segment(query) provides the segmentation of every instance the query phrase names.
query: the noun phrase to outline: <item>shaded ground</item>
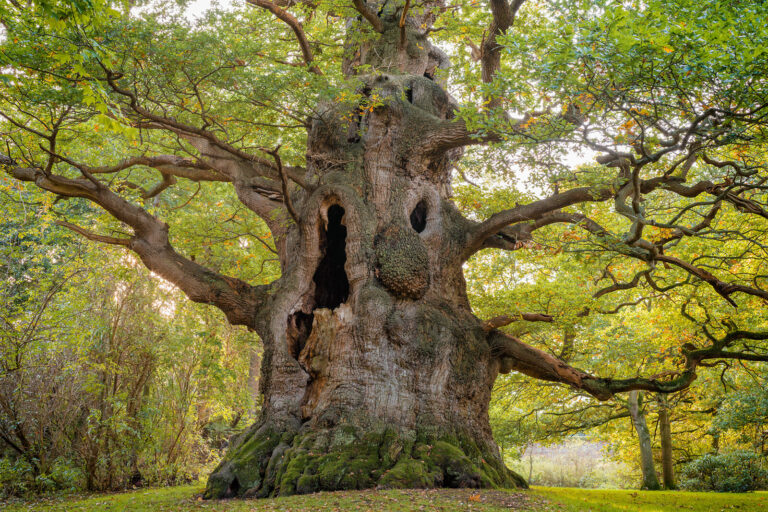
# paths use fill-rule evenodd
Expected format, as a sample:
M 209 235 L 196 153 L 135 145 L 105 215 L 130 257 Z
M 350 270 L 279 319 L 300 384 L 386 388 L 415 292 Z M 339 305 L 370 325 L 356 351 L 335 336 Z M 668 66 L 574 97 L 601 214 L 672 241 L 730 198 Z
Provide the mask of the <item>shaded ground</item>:
M 274 499 L 213 501 L 203 501 L 197 497 L 204 490 L 201 484 L 185 486 L 140 490 L 123 493 L 99 495 L 83 498 L 67 498 L 38 501 L 33 503 L 0 503 L 2 512 L 41 512 L 46 511 L 97 512 L 274 512 L 422 512 L 498 512 L 511 510 L 533 512 L 641 512 L 690 511 L 694 512 L 727 511 L 760 512 L 768 510 L 768 492 L 743 494 L 668 492 L 647 492 L 612 490 L 591 490 L 568 488 L 536 488 L 531 491 L 506 491 L 455 489 L 425 490 L 356 491 L 325 493 Z
M 83 499 L 66 499 L 14 504 L 0 510 L 11 512 L 54 511 L 81 512 L 188 512 L 208 511 L 223 512 L 313 512 L 317 511 L 340 512 L 419 512 L 423 511 L 448 512 L 495 512 L 512 510 L 527 511 L 553 511 L 558 509 L 548 505 L 546 498 L 530 492 L 476 491 L 466 489 L 363 491 L 326 492 L 308 495 L 272 499 L 246 500 L 204 501 L 196 496 L 203 492 L 203 485 L 193 485 L 100 495 Z

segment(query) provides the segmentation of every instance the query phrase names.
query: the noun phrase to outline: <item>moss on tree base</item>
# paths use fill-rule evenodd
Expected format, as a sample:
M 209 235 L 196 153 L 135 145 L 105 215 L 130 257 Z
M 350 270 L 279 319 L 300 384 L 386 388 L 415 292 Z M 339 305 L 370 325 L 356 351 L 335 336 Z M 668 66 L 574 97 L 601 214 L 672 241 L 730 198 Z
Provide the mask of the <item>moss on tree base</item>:
M 472 440 L 453 435 L 428 435 L 421 432 L 397 432 L 390 428 L 366 431 L 350 426 L 342 426 L 335 429 L 293 434 L 263 428 L 249 432 L 239 440 L 209 479 L 205 498 L 282 496 L 327 491 L 375 488 L 422 488 L 445 487 L 497 488 L 528 487 L 524 479 L 507 469 L 495 454 L 481 448 Z

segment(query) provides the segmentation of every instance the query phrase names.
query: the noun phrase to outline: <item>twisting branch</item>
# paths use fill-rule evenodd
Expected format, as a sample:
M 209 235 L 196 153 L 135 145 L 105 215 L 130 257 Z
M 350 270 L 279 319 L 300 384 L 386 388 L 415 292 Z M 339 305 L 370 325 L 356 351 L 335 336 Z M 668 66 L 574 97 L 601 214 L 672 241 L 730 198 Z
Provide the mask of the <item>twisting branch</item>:
M 173 185 L 177 182 L 175 176 L 166 173 L 162 173 L 162 178 L 160 182 L 159 182 L 149 190 L 144 190 L 142 194 L 142 199 L 149 199 L 155 197 L 168 188 Z
M 18 180 L 33 183 L 39 188 L 66 197 L 79 197 L 87 199 L 97 204 L 114 217 L 132 228 L 135 234 L 126 241 L 96 235 L 75 226 L 74 230 L 88 237 L 101 237 L 99 241 L 123 245 L 135 252 L 149 269 L 178 287 L 193 301 L 213 305 L 222 310 L 232 324 L 255 328 L 257 313 L 266 297 L 268 286 L 252 286 L 241 280 L 217 273 L 182 256 L 174 250 L 169 241 L 168 225 L 156 218 L 143 209 L 124 199 L 97 180 L 79 178 L 74 179 L 54 174 L 46 175 L 42 169 L 17 167 L 13 159 L 0 154 L 0 161 L 11 175 Z
M 731 294 L 738 292 L 763 298 L 768 300 L 768 291 L 743 285 L 724 282 L 709 272 L 692 264 L 675 257 L 664 254 L 656 246 L 645 240 L 641 239 L 631 244 L 626 244 L 594 221 L 579 214 L 571 214 L 575 224 L 589 232 L 611 242 L 613 250 L 625 255 L 650 263 L 657 261 L 668 263 L 684 270 L 691 275 L 707 283 L 720 295 L 736 308 L 736 303 L 730 298 Z M 650 272 L 640 273 L 652 287 L 658 291 L 665 291 L 654 286 L 650 278 Z
M 650 270 L 641 271 L 636 274 L 631 281 L 624 283 L 617 282 L 610 272 L 606 268 L 604 275 L 609 275 L 614 282 L 614 284 L 596 291 L 593 295 L 594 298 L 598 298 L 604 295 L 615 292 L 615 291 L 631 289 L 639 285 L 640 279 L 650 273 Z
M 58 154 L 58 158 L 80 169 L 84 168 L 92 174 L 106 174 L 115 173 L 139 165 L 155 168 L 167 174 L 188 179 L 194 181 L 216 181 L 229 182 L 231 178 L 218 172 L 203 162 L 198 161 L 173 155 L 143 156 L 130 157 L 114 165 L 93 167 L 71 161 Z
M 369 9 L 364 1 L 365 0 L 353 0 L 353 3 L 356 9 L 371 25 L 375 31 L 379 33 L 384 33 L 383 24 L 381 20 L 376 13 Z
M 283 196 L 283 201 L 289 214 L 297 225 L 300 223 L 300 219 L 292 203 L 288 186 L 288 179 L 280 158 L 279 153 L 280 146 L 278 146 L 273 150 L 263 150 L 273 157 L 281 177 L 282 192 Z
M 475 226 L 468 235 L 464 255 L 465 259 L 478 250 L 482 248 L 486 239 L 497 233 L 505 227 L 511 224 L 539 219 L 552 212 L 577 203 L 606 200 L 614 195 L 609 188 L 582 187 L 573 189 L 524 205 L 518 205 L 513 208 L 496 213 L 487 220 Z
M 709 272 L 696 266 L 675 257 L 660 254 L 656 256 L 656 260 L 669 263 L 682 269 L 712 286 L 713 289 L 733 306 L 737 308 L 737 304 L 729 297 L 732 293 L 739 292 L 759 297 L 768 300 L 768 291 L 766 291 L 737 284 L 727 283 L 719 279 Z
M 513 208 L 496 213 L 470 230 L 464 254 L 465 259 L 482 248 L 491 247 L 512 250 L 520 248 L 524 242 L 532 239 L 531 232 L 554 222 L 571 222 L 593 234 L 604 248 L 650 263 L 659 262 L 677 267 L 712 286 L 714 290 L 735 307 L 736 303 L 729 295 L 738 292 L 768 299 L 768 292 L 756 285 L 752 287 L 723 281 L 701 267 L 665 253 L 665 244 L 696 234 L 710 226 L 719 210 L 721 201 L 727 201 L 742 211 L 763 216 L 762 209 L 733 190 L 736 185 L 727 181 L 720 185 L 705 180 L 686 186 L 683 178 L 666 174 L 641 181 L 632 172 L 634 179 L 626 181 L 618 189 L 606 187 L 586 187 L 573 189 L 524 205 L 517 205 Z M 633 201 L 632 208 L 625 203 L 629 195 L 638 196 L 655 190 L 664 190 L 690 199 L 704 193 L 716 196 L 714 203 L 696 203 L 714 205 L 697 225 L 688 227 L 676 224 L 683 211 L 669 223 L 661 223 L 645 218 L 638 208 L 639 201 Z M 626 236 L 617 236 L 584 215 L 560 211 L 563 207 L 590 201 L 603 201 L 614 197 L 616 210 L 633 221 L 633 227 Z M 672 236 L 652 242 L 642 238 L 642 228 L 645 224 L 672 230 Z M 605 293 L 636 286 L 641 276 L 657 291 L 664 291 L 655 287 L 648 274 L 640 274 L 628 285 L 617 284 L 596 293 L 597 297 Z M 600 159 L 604 165 L 612 165 L 613 160 Z
M 607 400 L 617 393 L 635 390 L 642 390 L 663 393 L 670 393 L 687 388 L 697 378 L 696 369 L 703 361 L 713 359 L 733 359 L 760 362 L 768 362 L 768 354 L 726 351 L 724 349 L 739 339 L 768 340 L 768 332 L 731 331 L 724 338 L 714 341 L 711 346 L 700 349 L 689 345 L 683 346 L 682 353 L 685 359 L 684 368 L 680 371 L 669 371 L 650 378 L 635 378 L 623 379 L 601 378 L 569 365 L 563 360 L 523 342 L 517 338 L 497 330 L 489 332 L 488 339 L 492 349 L 500 360 L 500 372 L 505 373 L 513 370 L 543 380 L 566 384 L 576 389 L 582 390 L 601 400 Z
M 223 160 L 231 160 L 233 156 L 240 161 L 238 167 L 248 166 L 253 174 L 268 180 L 279 179 L 279 174 L 273 164 L 267 160 L 245 152 L 218 138 L 212 133 L 204 128 L 199 128 L 179 122 L 175 119 L 155 114 L 142 106 L 136 94 L 132 91 L 121 86 L 118 82 L 122 75 L 112 71 L 103 64 L 99 62 L 105 74 L 106 81 L 112 90 L 126 98 L 128 105 L 141 119 L 134 125 L 138 127 L 169 130 L 186 139 L 200 151 L 202 157 Z M 308 188 L 298 169 L 285 168 L 286 172 L 291 179 L 304 188 Z M 213 170 L 222 171 L 219 166 L 210 165 Z M 266 188 L 263 180 L 258 186 Z
M 254 5 L 269 11 L 279 19 L 287 24 L 295 34 L 303 56 L 304 61 L 310 71 L 315 74 L 322 75 L 322 73 L 318 67 L 313 64 L 314 57 L 310 45 L 300 21 L 291 14 L 274 3 L 267 0 L 246 0 L 249 4 Z
M 103 243 L 128 247 L 130 243 L 130 239 L 126 238 L 119 238 L 96 234 L 72 223 L 65 221 L 57 221 L 56 224 L 66 228 L 90 240 Z

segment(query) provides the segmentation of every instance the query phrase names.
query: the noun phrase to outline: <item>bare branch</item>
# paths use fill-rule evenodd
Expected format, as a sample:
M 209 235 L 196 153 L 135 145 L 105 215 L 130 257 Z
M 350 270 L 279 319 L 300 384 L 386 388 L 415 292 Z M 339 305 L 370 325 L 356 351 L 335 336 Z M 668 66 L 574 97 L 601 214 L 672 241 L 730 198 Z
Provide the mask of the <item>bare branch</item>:
M 300 21 L 291 14 L 274 3 L 267 0 L 245 0 L 250 4 L 260 7 L 269 11 L 279 19 L 287 24 L 295 34 L 301 50 L 304 60 L 310 71 L 321 76 L 323 74 L 318 67 L 313 64 L 313 54 L 310 45 Z
M 90 240 L 103 243 L 128 247 L 130 243 L 130 239 L 126 238 L 119 238 L 96 234 L 74 224 L 64 221 L 57 221 L 56 224 L 71 230 Z
M 300 224 L 300 219 L 293 205 L 288 187 L 288 181 L 279 153 L 280 145 L 275 149 L 270 151 L 264 150 L 273 157 L 277 166 L 281 179 L 283 199 L 288 212 L 296 224 Z

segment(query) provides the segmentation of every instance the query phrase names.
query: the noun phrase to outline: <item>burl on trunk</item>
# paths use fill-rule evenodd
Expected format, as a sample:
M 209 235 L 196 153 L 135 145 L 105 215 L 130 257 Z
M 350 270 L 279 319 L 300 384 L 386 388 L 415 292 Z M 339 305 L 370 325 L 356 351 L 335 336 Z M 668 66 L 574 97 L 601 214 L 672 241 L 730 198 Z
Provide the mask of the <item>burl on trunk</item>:
M 410 19 L 403 34 L 395 17 L 384 18 L 380 38 L 357 49 L 345 67 L 371 63 L 378 73 L 359 77 L 362 96 L 378 98 L 365 112 L 331 104 L 322 105 L 308 137 L 307 172 L 323 177 L 313 191 L 291 194 L 298 222 L 284 222 L 281 251 L 284 272 L 258 316 L 257 329 L 265 345 L 261 384 L 264 401 L 261 421 L 233 442 L 224 460 L 209 479 L 206 496 L 272 496 L 328 490 L 380 487 L 461 487 L 526 486 L 524 480 L 505 468 L 491 434 L 488 411 L 492 386 L 501 366 L 486 333 L 469 308 L 462 269 L 468 224 L 451 202 L 451 166 L 461 151 L 442 148 L 429 137 L 434 127 L 448 124 L 456 106 L 433 77 L 446 58 L 412 26 L 422 21 Z

